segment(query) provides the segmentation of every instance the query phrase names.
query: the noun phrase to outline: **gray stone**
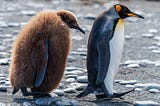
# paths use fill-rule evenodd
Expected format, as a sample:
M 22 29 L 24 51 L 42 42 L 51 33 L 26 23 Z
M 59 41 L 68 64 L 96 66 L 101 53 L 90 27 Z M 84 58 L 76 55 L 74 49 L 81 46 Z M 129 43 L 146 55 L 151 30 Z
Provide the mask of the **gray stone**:
M 149 33 L 147 34 L 142 34 L 142 37 L 151 38 L 155 37 L 154 36 L 154 34 Z
M 56 101 L 56 105 L 59 106 L 80 106 L 78 102 L 72 99 L 69 99 L 64 97 L 62 98 L 58 101 Z
M 69 71 L 77 70 L 79 68 L 75 67 L 66 67 L 66 70 Z
M 67 88 L 62 91 L 65 93 L 76 93 L 76 92 L 75 88 Z
M 76 70 L 72 71 L 67 71 L 66 70 L 65 75 L 78 75 L 84 73 L 84 72 L 79 70 Z
M 9 62 L 8 58 L 2 58 L 4 59 L 0 59 L 0 65 L 8 65 L 9 63 Z
M 127 88 L 135 88 L 137 86 L 133 85 L 126 85 Z
M 160 53 L 160 49 L 155 49 L 157 50 L 152 50 L 153 53 L 158 53 L 159 54 Z
M 57 89 L 56 88 L 53 92 L 59 96 L 64 96 L 64 92 L 61 90 Z
M 57 101 L 58 99 L 57 98 L 49 97 L 42 97 L 40 98 L 39 98 L 35 100 L 35 104 L 42 106 L 46 105 L 47 106 L 51 105 L 52 103 Z
M 160 36 L 156 36 L 152 39 L 159 41 L 160 41 Z
M 156 102 L 149 100 L 147 101 L 136 101 L 134 102 L 134 106 L 159 106 L 160 104 Z
M 66 82 L 72 83 L 76 81 L 75 78 L 68 78 L 67 77 Z
M 144 91 L 140 88 L 135 88 L 135 91 L 137 92 L 141 92 Z
M 118 83 L 121 83 L 119 84 L 125 85 L 129 84 L 132 85 L 137 83 L 137 81 L 135 80 L 127 80 L 129 81 L 125 80 Z
M 156 29 L 149 29 L 149 33 L 156 34 L 158 33 L 158 30 Z
M 68 58 L 68 62 L 75 62 L 76 60 L 76 58 L 72 56 L 69 56 Z
M 90 14 L 85 15 L 85 19 L 94 20 L 95 20 L 96 16 L 94 14 L 88 13 Z
M 8 27 L 17 27 L 21 25 L 18 23 L 8 23 Z
M 36 14 L 36 11 L 28 10 L 30 11 L 23 11 L 21 12 L 23 15 L 32 16 Z
M 148 91 L 151 93 L 159 93 L 160 91 L 159 89 L 149 89 Z
M 87 52 L 87 49 L 85 48 L 78 48 L 77 51 L 83 52 Z
M 3 92 L 7 92 L 7 87 L 4 85 L 0 85 L 0 91 Z
M 88 83 L 88 79 L 87 76 L 79 76 L 77 79 L 78 82 L 81 83 Z
M 33 105 L 29 102 L 23 102 L 23 106 L 31 106 Z
M 136 63 L 127 65 L 128 68 L 139 68 L 141 66 L 138 64 L 134 64 Z
M 77 79 L 78 75 L 65 75 L 65 79 L 72 78 L 73 78 Z
M 134 60 L 126 60 L 124 63 L 124 65 L 134 64 L 138 64 L 138 62 Z
M 8 26 L 9 25 L 4 22 L 0 22 L 0 27 L 3 28 L 7 28 Z
M 80 84 L 78 85 L 74 88 L 78 91 L 81 91 L 85 89 L 86 87 L 86 85 L 84 84 Z
M 159 89 L 160 91 L 160 84 L 154 83 L 147 83 L 149 84 L 145 84 L 145 88 L 146 90 L 155 89 Z

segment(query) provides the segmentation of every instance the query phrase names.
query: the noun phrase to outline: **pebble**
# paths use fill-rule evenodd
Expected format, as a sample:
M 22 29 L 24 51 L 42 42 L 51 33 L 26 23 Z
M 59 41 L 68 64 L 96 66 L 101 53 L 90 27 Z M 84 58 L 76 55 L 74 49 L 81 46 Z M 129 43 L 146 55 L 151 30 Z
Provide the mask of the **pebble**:
M 75 67 L 66 67 L 66 70 L 69 71 L 77 70 L 79 68 Z
M 7 92 L 7 87 L 4 85 L 0 85 L 0 91 L 3 92 Z
M 147 83 L 149 84 L 145 84 L 145 89 L 148 90 L 152 89 L 156 89 L 160 90 L 160 84 L 154 83 Z
M 159 106 L 160 104 L 156 102 L 149 100 L 147 101 L 134 101 L 134 106 Z
M 155 37 L 154 36 L 154 34 L 149 33 L 147 34 L 142 34 L 142 37 L 151 38 Z
M 158 32 L 158 30 L 156 29 L 149 29 L 149 31 L 148 32 L 153 34 L 157 34 Z
M 56 88 L 53 92 L 59 96 L 64 96 L 64 92 L 61 90 L 57 89 Z
M 72 56 L 69 56 L 68 58 L 68 62 L 75 62 L 76 60 L 76 58 Z
M 159 89 L 149 89 L 148 91 L 151 93 L 159 93 L 160 91 Z
M 33 105 L 29 102 L 23 102 L 23 106 L 31 106 Z
M 62 91 L 65 93 L 76 93 L 76 92 L 75 88 L 67 88 Z
M 0 22 L 0 27 L 3 28 L 7 28 L 8 26 L 9 25 L 4 22 Z
M 66 82 L 72 83 L 76 81 L 75 78 L 70 78 L 66 79 Z
M 134 60 L 126 60 L 124 63 L 124 65 L 134 64 L 138 64 L 138 62 Z
M 91 20 L 95 20 L 96 18 L 97 17 L 93 14 L 89 13 L 90 14 L 86 14 L 84 18 L 87 19 Z
M 84 52 L 88 51 L 87 50 L 86 48 L 78 48 L 77 51 Z
M 152 50 L 153 53 L 158 53 L 159 54 L 160 53 L 160 49 L 156 49 L 158 50 Z
M 9 63 L 9 62 L 8 58 L 2 58 L 4 59 L 0 59 L 0 65 L 8 65 Z
M 137 92 L 141 92 L 144 91 L 140 88 L 135 88 L 135 91 Z
M 79 70 L 75 70 L 73 71 L 65 71 L 65 75 L 78 75 L 84 73 L 84 72 Z
M 53 102 L 57 101 L 57 98 L 49 97 L 43 97 L 39 98 L 35 100 L 35 104 L 42 106 L 46 105 L 47 106 L 51 105 Z
M 86 87 L 86 85 L 84 84 L 80 84 L 78 85 L 74 88 L 78 91 L 81 91 L 85 89 Z
M 72 78 L 73 78 L 77 79 L 78 75 L 65 75 L 65 79 Z
M 129 84 L 132 85 L 137 83 L 137 81 L 135 80 L 131 80 L 125 81 L 126 80 L 119 82 L 120 84 L 125 85 Z
M 158 36 L 156 36 L 152 39 L 159 41 L 160 41 L 160 37 Z
M 31 11 L 23 11 L 21 12 L 23 15 L 32 16 L 36 14 L 36 11 L 35 11 L 29 10 Z
M 15 23 L 11 22 L 13 23 L 8 23 L 8 27 L 17 27 L 21 25 L 19 23 Z
M 128 68 L 139 68 L 141 66 L 138 64 L 134 64 L 136 63 L 127 65 Z
M 88 83 L 88 79 L 87 76 L 80 76 L 77 78 L 77 82 L 82 83 Z
M 131 88 L 135 88 L 137 86 L 133 85 L 127 85 L 124 87 Z
M 78 102 L 72 99 L 69 99 L 64 97 L 59 100 L 55 102 L 57 103 L 55 103 L 56 105 L 57 106 L 80 106 Z
M 151 50 L 159 48 L 156 46 L 149 46 L 148 49 Z

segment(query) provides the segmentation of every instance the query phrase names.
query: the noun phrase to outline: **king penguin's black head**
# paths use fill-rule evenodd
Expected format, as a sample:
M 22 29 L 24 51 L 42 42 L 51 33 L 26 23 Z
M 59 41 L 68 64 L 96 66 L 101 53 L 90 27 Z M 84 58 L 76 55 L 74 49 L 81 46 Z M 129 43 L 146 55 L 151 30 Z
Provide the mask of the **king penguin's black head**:
M 121 19 L 123 19 L 129 17 L 136 17 L 144 19 L 144 17 L 140 15 L 130 11 L 127 7 L 120 4 L 118 4 L 114 5 L 114 6 Z

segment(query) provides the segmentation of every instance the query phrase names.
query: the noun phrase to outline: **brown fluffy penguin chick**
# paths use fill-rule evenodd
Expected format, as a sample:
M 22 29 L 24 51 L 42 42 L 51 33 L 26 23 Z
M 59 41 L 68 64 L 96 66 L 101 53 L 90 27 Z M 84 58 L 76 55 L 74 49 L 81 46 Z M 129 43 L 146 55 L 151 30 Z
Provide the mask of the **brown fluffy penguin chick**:
M 37 15 L 33 17 L 25 27 L 21 30 L 14 43 L 11 58 L 10 70 L 9 71 L 11 84 L 13 88 L 13 94 L 15 94 L 20 88 L 24 96 L 33 95 L 34 95 L 34 91 L 35 92 L 39 92 L 43 94 L 47 94 L 57 87 L 61 80 L 63 76 L 67 61 L 67 58 L 69 53 L 71 41 L 70 38 L 70 33 L 69 28 L 79 29 L 83 34 L 84 32 L 79 26 L 77 22 L 77 20 L 74 14 L 69 11 L 62 10 L 58 11 L 46 11 L 38 13 Z M 28 92 L 26 88 L 30 88 L 33 92 Z

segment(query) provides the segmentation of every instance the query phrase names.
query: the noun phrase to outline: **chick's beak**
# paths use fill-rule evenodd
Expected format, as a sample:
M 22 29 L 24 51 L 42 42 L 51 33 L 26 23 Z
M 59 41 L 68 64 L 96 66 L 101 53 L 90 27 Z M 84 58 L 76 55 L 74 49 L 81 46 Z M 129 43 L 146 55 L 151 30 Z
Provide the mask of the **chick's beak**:
M 77 25 L 73 25 L 73 28 L 78 30 L 84 34 L 85 34 L 85 31 Z
M 138 14 L 131 12 L 127 14 L 129 17 L 136 17 L 144 19 L 144 17 Z

